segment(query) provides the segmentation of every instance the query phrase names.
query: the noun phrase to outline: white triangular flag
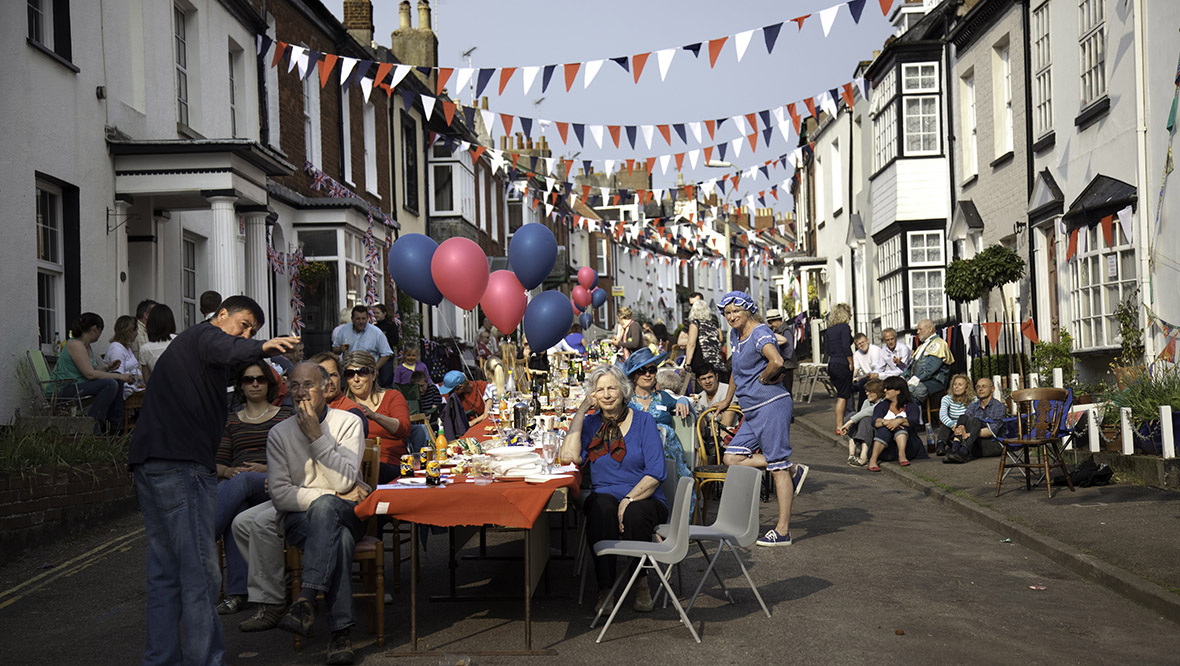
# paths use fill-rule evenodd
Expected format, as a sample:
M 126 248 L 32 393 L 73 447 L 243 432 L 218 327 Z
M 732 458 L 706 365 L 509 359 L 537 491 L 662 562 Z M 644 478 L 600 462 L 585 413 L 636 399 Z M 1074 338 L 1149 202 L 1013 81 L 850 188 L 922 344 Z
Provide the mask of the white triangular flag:
M 743 136 L 736 139 L 733 139 L 730 143 L 733 153 L 734 158 L 740 157 L 742 145 L 746 140 Z
M 468 151 L 471 145 L 469 142 L 464 140 L 459 142 L 459 150 L 464 151 Z
M 1089 235 L 1089 230 L 1086 226 L 1079 229 L 1078 235 L 1079 235 L 1077 246 L 1077 253 L 1080 255 L 1086 252 L 1088 235 Z
M 540 131 L 543 135 L 550 126 L 551 126 L 552 122 L 551 120 L 541 119 L 536 119 L 536 123 L 540 129 Z
M 759 166 L 752 166 L 743 173 L 743 178 L 753 180 L 757 175 L 758 170 Z
M 603 125 L 590 125 L 589 127 L 592 137 L 595 141 L 598 147 L 602 149 L 603 129 Z
M 541 68 L 538 66 L 526 66 L 522 68 L 522 74 L 523 92 L 527 96 Z
M 778 128 L 783 137 L 783 139 L 789 143 L 790 139 L 790 134 L 792 126 L 790 121 L 786 121 L 778 123 Z
M 1134 243 L 1132 220 L 1132 207 L 1128 205 L 1117 213 L 1118 219 L 1121 227 L 1127 239 L 1128 243 Z
M 740 134 L 744 136 L 748 134 L 749 132 L 748 126 L 744 117 L 740 115 L 736 115 L 731 118 L 733 121 Z
M 348 80 L 353 69 L 358 62 L 358 59 L 349 57 L 342 57 L 340 79 L 341 84 L 344 85 Z
M 649 150 L 652 148 L 652 141 L 654 133 L 654 125 L 642 125 L 641 128 L 646 145 Z
M 424 111 L 424 120 L 429 121 L 433 114 L 433 110 L 437 99 L 431 95 L 420 95 L 422 100 Z
M 825 38 L 829 35 L 832 26 L 839 9 L 845 5 L 839 4 L 820 11 L 820 18 Z
M 390 84 L 390 89 L 391 91 L 396 88 L 401 81 L 407 76 L 411 69 L 411 66 L 398 64 L 394 68 L 392 78 Z
M 834 117 L 838 114 L 838 110 L 835 99 L 833 97 L 830 92 L 824 92 L 819 97 L 820 105 L 823 110 L 829 113 L 830 116 Z
M 552 214 L 554 207 L 554 205 L 547 202 L 545 204 L 546 217 Z
M 751 40 L 754 30 L 750 30 L 738 33 L 734 37 L 734 39 L 737 61 L 740 62 Z
M 546 169 L 547 173 L 552 174 L 556 173 L 556 157 L 545 157 L 544 160 L 546 165 Z M 552 190 L 552 185 L 550 185 L 549 190 Z
M 487 131 L 489 135 L 492 133 L 497 114 L 492 111 L 484 109 L 480 109 L 480 113 L 482 118 L 485 130 Z
M 605 172 L 608 176 L 614 173 L 614 166 L 617 160 L 611 159 L 604 160 Z
M 362 90 L 364 99 L 367 104 L 369 100 L 374 81 L 371 77 L 366 76 L 361 79 L 360 83 Z
M 600 59 L 586 62 L 583 69 L 584 71 L 584 89 L 588 88 L 594 78 L 600 70 L 604 60 Z
M 456 71 L 456 78 L 455 97 L 457 100 L 461 92 L 469 83 L 474 72 L 474 68 L 458 68 Z
M 781 123 L 786 121 L 785 108 L 784 106 L 779 106 L 773 109 L 773 114 L 777 122 Z
M 603 205 L 606 205 L 608 198 L 610 187 L 599 187 L 600 191 L 601 197 L 603 201 Z M 614 228 L 614 225 L 611 227 Z
M 698 122 L 691 122 L 687 124 L 694 137 L 697 144 L 702 143 L 702 131 L 701 124 L 698 120 Z
M 690 165 L 693 169 L 697 168 L 699 157 L 701 151 L 699 149 L 695 149 L 688 152 L 689 162 L 690 160 Z
M 668 70 L 676 52 L 679 49 L 673 48 L 665 49 L 656 52 L 661 76 L 661 81 L 665 80 Z
M 660 156 L 659 161 L 660 166 L 661 170 L 661 174 L 666 175 L 669 164 L 671 160 L 672 156 L 667 154 Z
M 972 332 L 974 327 L 974 323 L 961 323 L 960 326 L 963 338 L 966 340 L 970 340 Z
M 868 100 L 868 91 L 867 86 L 866 79 L 862 78 L 857 78 L 853 81 L 859 90 L 862 99 Z
M 291 53 L 288 62 L 288 74 L 296 67 L 300 58 L 304 55 L 304 50 L 302 46 L 290 45 L 291 49 Z M 303 70 L 301 68 L 300 73 L 301 79 Z
M 545 177 L 546 187 L 546 192 L 551 194 L 556 184 L 556 178 L 550 176 Z
M 711 195 L 714 191 L 716 186 L 717 178 L 713 178 L 700 184 L 706 195 Z

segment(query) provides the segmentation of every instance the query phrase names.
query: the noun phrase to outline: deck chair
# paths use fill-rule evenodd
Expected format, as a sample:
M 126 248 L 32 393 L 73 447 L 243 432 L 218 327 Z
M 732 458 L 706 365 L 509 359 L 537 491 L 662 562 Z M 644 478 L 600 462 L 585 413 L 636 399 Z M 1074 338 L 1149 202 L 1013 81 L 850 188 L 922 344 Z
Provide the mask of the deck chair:
M 358 579 L 362 582 L 362 590 L 353 592 L 353 598 L 370 599 L 372 606 L 366 614 L 368 633 L 377 635 L 377 646 L 385 646 L 384 563 L 384 542 L 379 538 L 380 520 L 376 516 L 367 522 L 365 535 L 355 543 L 353 562 L 360 565 L 353 575 L 354 584 Z M 380 446 L 378 438 L 366 439 L 362 457 L 362 479 L 374 490 L 378 484 L 380 461 Z M 301 587 L 302 557 L 300 549 L 291 544 L 286 545 L 286 564 L 291 583 L 290 594 L 292 604 L 297 600 Z M 302 637 L 296 634 L 293 641 L 297 652 L 302 649 Z
M 1016 436 L 1011 438 L 995 437 L 1004 448 L 997 476 L 996 497 L 1000 494 L 1001 487 L 1009 469 L 1023 470 L 1027 491 L 1032 489 L 1031 471 L 1040 468 L 1050 498 L 1052 498 L 1052 484 L 1048 482 L 1051 464 L 1060 469 L 1071 491 L 1075 490 L 1063 457 L 1061 442 L 1061 427 L 1068 417 L 1069 411 L 1067 403 L 1071 396 L 1069 390 L 1054 388 L 1038 388 L 1014 391 L 1011 396 L 1016 413 Z M 1030 462 L 1029 449 L 1037 449 L 1040 454 L 1040 461 Z
M 740 426 L 741 408 L 731 404 L 726 411 L 734 413 L 740 418 L 734 426 L 722 426 L 712 416 L 717 413 L 717 407 L 711 407 L 703 411 L 696 423 L 698 453 L 693 468 L 698 496 L 698 515 L 695 522 L 702 524 L 707 517 L 708 501 L 708 484 L 723 483 L 728 469 L 722 461 L 724 439 L 727 434 L 735 433 Z
M 75 395 L 63 396 L 59 394 L 61 389 L 76 384 L 74 379 L 53 379 L 45 357 L 41 350 L 26 350 L 26 359 L 27 387 L 30 393 L 34 408 L 52 415 L 63 408 L 72 415 L 85 414 L 85 401 L 92 400 Z

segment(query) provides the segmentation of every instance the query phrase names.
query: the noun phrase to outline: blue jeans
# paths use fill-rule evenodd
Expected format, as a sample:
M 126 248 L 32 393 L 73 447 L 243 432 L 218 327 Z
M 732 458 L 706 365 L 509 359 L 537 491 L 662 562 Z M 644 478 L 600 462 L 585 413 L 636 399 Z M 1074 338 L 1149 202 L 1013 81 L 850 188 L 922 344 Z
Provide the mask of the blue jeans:
M 105 378 L 78 382 L 71 386 L 65 386 L 58 390 L 57 397 L 94 397 L 88 414 L 95 422 L 95 434 L 119 433 L 122 429 L 124 409 L 123 384 L 120 380 Z
M 324 592 L 329 611 L 330 627 L 334 632 L 354 625 L 351 586 L 351 566 L 356 538 L 363 532 L 363 525 L 355 513 L 355 503 L 333 495 L 323 495 L 311 502 L 307 512 L 288 513 L 285 520 L 287 541 L 303 550 L 302 588 Z
M 219 584 L 219 569 L 214 537 L 214 512 L 216 500 L 216 477 L 212 470 L 193 462 L 152 459 L 133 467 L 134 482 L 144 521 L 147 546 L 146 627 L 147 641 L 143 662 L 145 666 L 159 664 L 224 664 L 224 643 L 220 619 L 215 610 Z
M 230 529 L 233 519 L 244 510 L 267 501 L 269 497 L 265 489 L 267 474 L 258 472 L 240 472 L 232 478 L 218 483 L 216 504 L 214 534 L 222 539 L 226 562 L 226 575 L 225 586 L 227 595 L 238 595 L 245 596 L 247 592 L 247 565 L 237 546 Z

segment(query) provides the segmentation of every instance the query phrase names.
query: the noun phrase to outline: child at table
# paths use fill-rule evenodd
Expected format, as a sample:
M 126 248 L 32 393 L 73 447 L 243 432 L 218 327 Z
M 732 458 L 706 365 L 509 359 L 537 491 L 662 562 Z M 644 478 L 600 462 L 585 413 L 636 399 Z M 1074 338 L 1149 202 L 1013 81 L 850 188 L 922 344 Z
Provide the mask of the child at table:
M 839 430 L 840 434 L 848 437 L 848 465 L 861 468 L 867 464 L 869 456 L 869 444 L 873 438 L 874 429 L 872 416 L 874 408 L 884 398 L 884 382 L 878 378 L 867 381 L 864 387 L 867 396 L 860 409 L 849 417 Z M 859 443 L 859 457 L 857 453 L 857 447 Z M 849 435 L 850 430 L 853 434 Z

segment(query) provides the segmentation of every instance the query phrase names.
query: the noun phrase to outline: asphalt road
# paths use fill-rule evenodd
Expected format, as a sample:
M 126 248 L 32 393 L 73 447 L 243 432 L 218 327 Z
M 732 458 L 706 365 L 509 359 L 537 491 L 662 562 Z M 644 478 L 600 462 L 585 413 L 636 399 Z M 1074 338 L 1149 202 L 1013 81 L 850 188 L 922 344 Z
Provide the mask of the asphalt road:
M 534 602 L 534 646 L 557 650 L 558 657 L 471 657 L 474 664 L 544 663 L 581 664 L 659 663 L 986 664 L 1174 664 L 1180 648 L 1177 626 L 1022 547 L 1011 544 L 892 479 L 834 464 L 830 442 L 810 441 L 800 428 L 794 440 L 797 461 L 815 463 L 796 506 L 792 548 L 752 548 L 742 554 L 774 617 L 766 619 L 731 560 L 722 559 L 722 574 L 734 590 L 734 605 L 711 586 L 690 614 L 703 642 L 695 644 L 670 607 L 642 616 L 623 609 L 602 644 L 593 643 L 598 631 L 588 629 L 593 591 L 582 606 L 576 604 L 577 585 L 569 559 L 550 562 L 548 597 Z M 0 570 L 0 662 L 7 666 L 53 664 L 138 664 L 144 641 L 144 540 L 137 515 L 89 529 L 69 540 L 30 553 Z M 523 612 L 519 602 L 423 603 L 419 614 L 421 646 L 459 657 L 477 650 L 512 650 L 521 647 Z M 277 631 L 247 635 L 236 630 L 241 614 L 225 619 L 227 654 L 230 664 L 316 664 L 325 661 L 326 625 L 296 654 L 290 636 Z M 387 607 L 387 645 L 379 649 L 362 628 L 353 631 L 360 663 L 441 664 L 440 657 L 394 658 L 389 653 L 408 649 L 408 571 L 402 570 L 402 590 Z M 459 574 L 468 591 L 518 591 L 519 565 L 503 561 L 464 561 Z M 423 580 L 424 591 L 442 593 L 445 580 L 445 538 L 430 539 Z M 689 595 L 704 567 L 700 555 L 691 553 L 682 570 Z M 518 542 L 494 543 L 492 554 L 519 553 Z M 762 504 L 763 527 L 772 523 L 773 506 Z

